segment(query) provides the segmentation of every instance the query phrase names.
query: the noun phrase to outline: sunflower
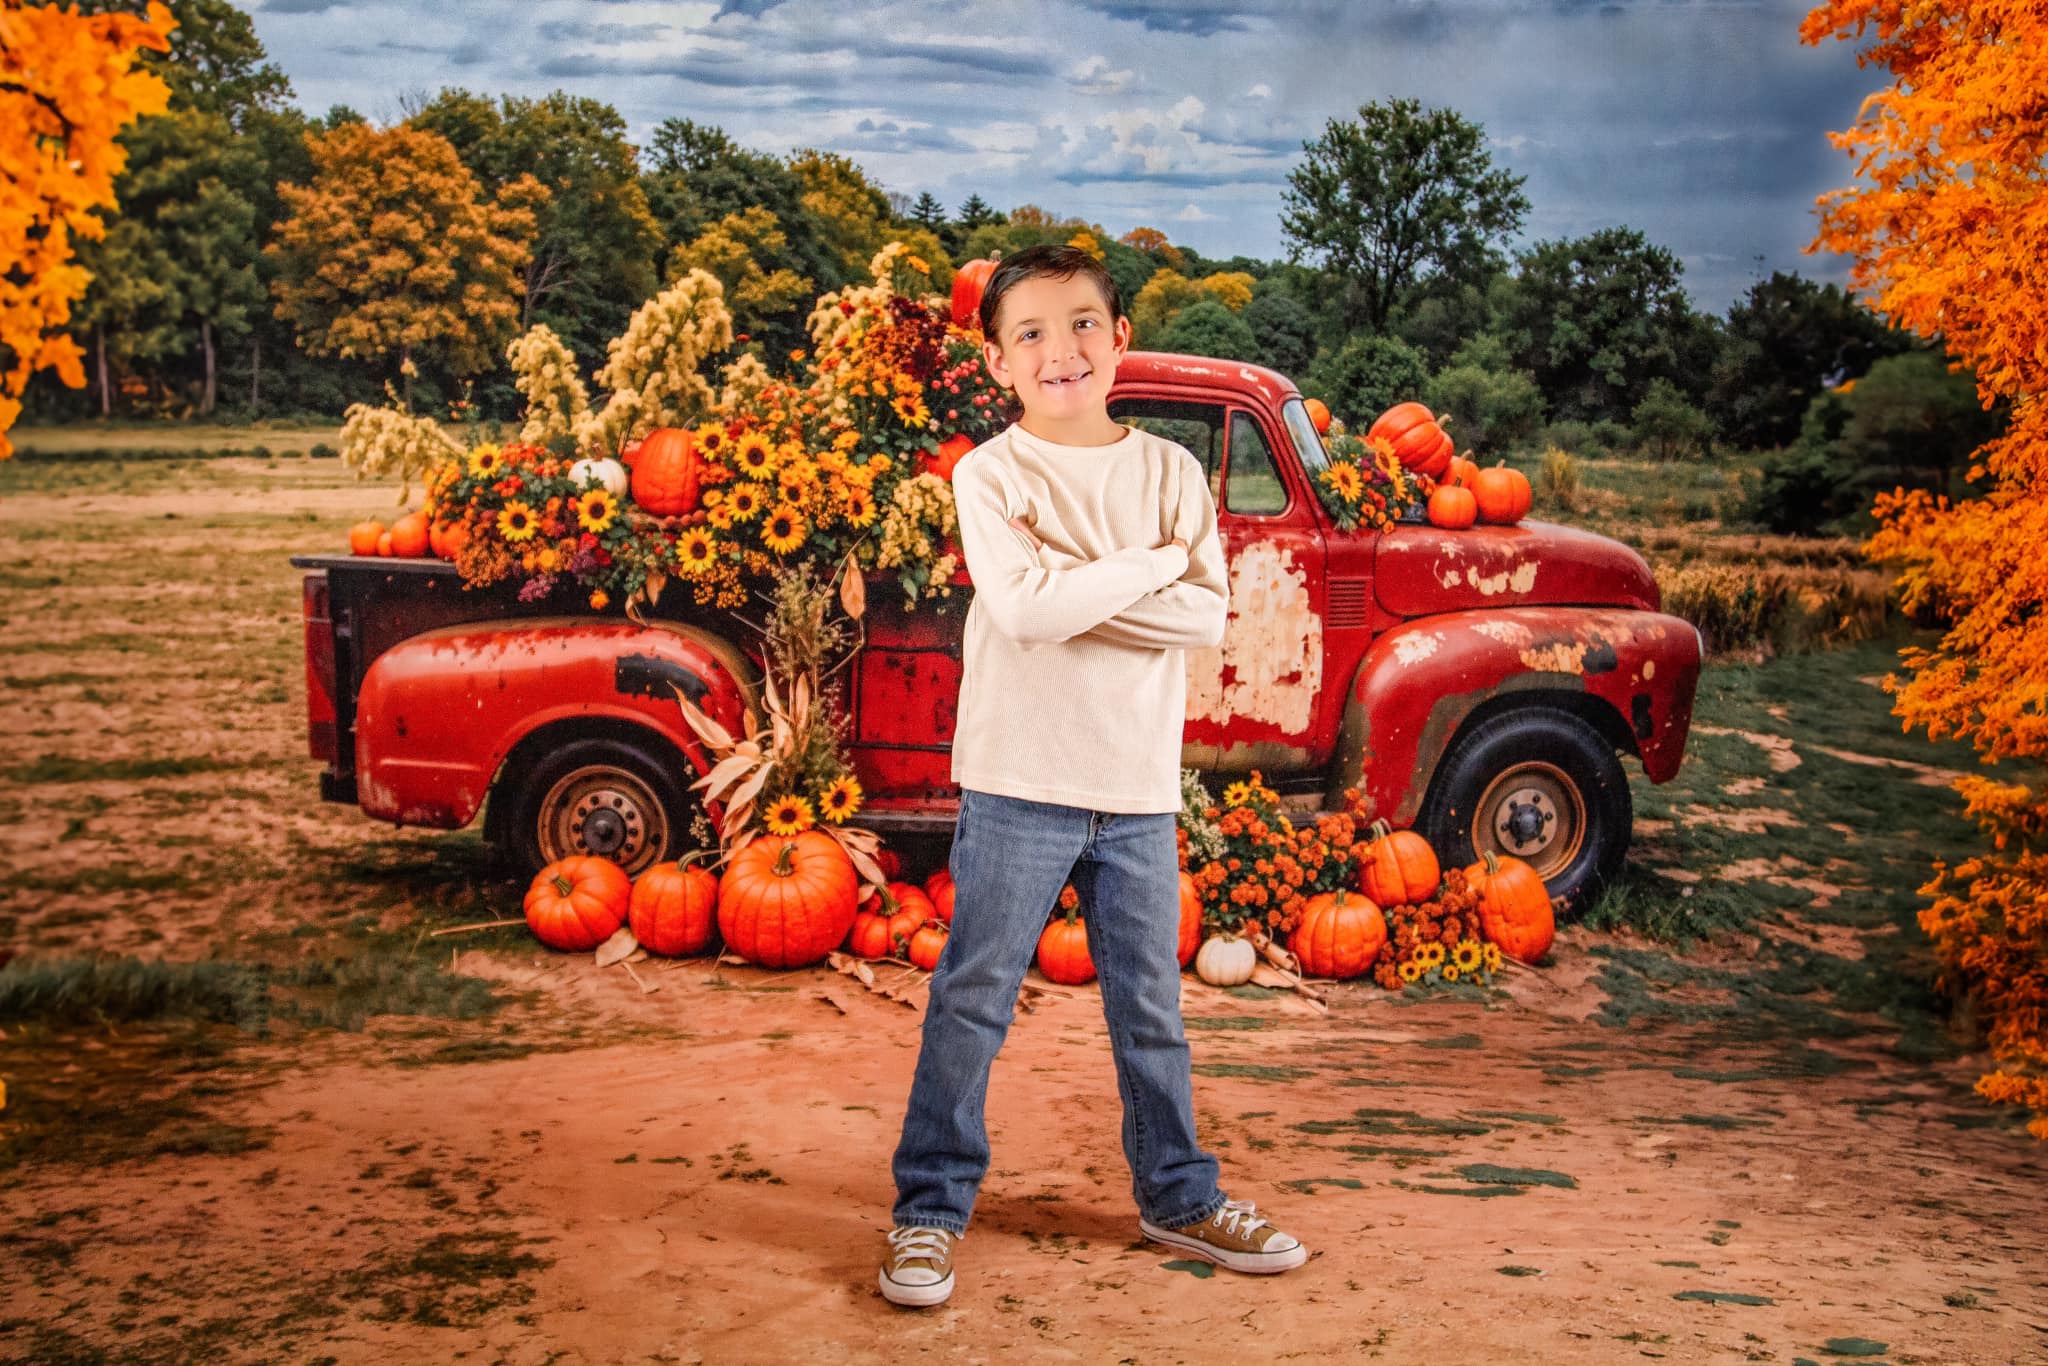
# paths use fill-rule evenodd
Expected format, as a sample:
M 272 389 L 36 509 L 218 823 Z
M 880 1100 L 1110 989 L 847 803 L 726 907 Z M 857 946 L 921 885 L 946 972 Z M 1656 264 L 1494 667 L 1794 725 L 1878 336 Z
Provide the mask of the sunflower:
M 536 535 L 539 525 L 537 516 L 529 505 L 519 500 L 510 500 L 500 512 L 497 521 L 497 531 L 507 542 L 516 544 L 528 541 Z
M 715 421 L 705 423 L 694 429 L 692 433 L 694 445 L 699 452 L 707 456 L 714 456 L 728 445 L 725 425 Z
M 1451 953 L 1451 961 L 1461 973 L 1470 974 L 1482 966 L 1484 957 L 1480 944 L 1472 939 L 1464 939 L 1457 943 Z
M 801 546 L 806 536 L 807 528 L 799 509 L 785 501 L 772 509 L 762 531 L 762 544 L 777 554 L 787 554 Z
M 1488 943 L 1483 946 L 1483 965 L 1486 972 L 1490 974 L 1501 972 L 1503 965 L 1503 956 L 1497 944 Z
M 846 490 L 841 501 L 845 519 L 850 526 L 865 527 L 873 523 L 877 515 L 877 506 L 867 490 L 855 487 Z
M 1457 981 L 1460 975 L 1459 969 L 1454 965 L 1443 965 L 1440 975 L 1443 981 L 1449 983 Z
M 764 491 L 760 485 L 748 482 L 734 485 L 729 500 L 723 505 L 730 509 L 730 517 L 735 522 L 746 521 L 760 511 L 765 501 Z
M 619 512 L 619 504 L 615 495 L 607 488 L 599 487 L 583 494 L 573 501 L 578 523 L 584 531 L 594 534 L 602 533 L 612 525 Z
M 863 795 L 859 783 L 853 776 L 847 775 L 836 780 L 827 787 L 819 797 L 819 813 L 823 819 L 836 824 L 850 818 L 860 807 Z
M 811 828 L 814 821 L 809 803 L 801 796 L 785 796 L 768 803 L 763 816 L 764 825 L 771 834 L 784 836 L 797 834 Z
M 743 477 L 758 478 L 764 476 L 774 468 L 775 462 L 773 445 L 765 433 L 758 431 L 750 431 L 738 439 L 733 448 L 732 465 Z
M 793 501 L 801 497 L 813 483 L 814 475 L 810 470 L 800 465 L 792 464 L 783 469 L 778 478 L 778 488 L 784 499 Z
M 1421 963 L 1425 969 L 1440 967 L 1444 963 L 1446 955 L 1444 947 L 1440 941 L 1431 941 L 1418 947 L 1414 960 Z
M 730 506 L 724 503 L 708 508 L 706 512 L 706 522 L 720 530 L 729 530 L 735 522 Z
M 1410 959 L 1400 963 L 1397 970 L 1401 981 L 1405 983 L 1413 983 L 1419 980 L 1422 970 L 1417 961 Z
M 921 398 L 914 395 L 907 395 L 897 398 L 892 402 L 891 407 L 898 419 L 908 426 L 923 426 L 928 421 L 929 412 Z
M 469 454 L 467 468 L 472 477 L 489 478 L 495 476 L 504 464 L 501 448 L 494 444 L 487 443 L 476 446 Z
M 717 542 L 702 526 L 687 528 L 677 540 L 676 559 L 680 572 L 694 577 L 711 568 L 717 560 Z
M 1253 794 L 1252 788 L 1248 783 L 1240 781 L 1227 785 L 1221 797 L 1225 808 L 1241 807 L 1250 801 Z
M 1347 502 L 1356 502 L 1363 496 L 1365 486 L 1363 475 L 1355 465 L 1341 461 L 1332 464 L 1320 474 L 1321 479 Z

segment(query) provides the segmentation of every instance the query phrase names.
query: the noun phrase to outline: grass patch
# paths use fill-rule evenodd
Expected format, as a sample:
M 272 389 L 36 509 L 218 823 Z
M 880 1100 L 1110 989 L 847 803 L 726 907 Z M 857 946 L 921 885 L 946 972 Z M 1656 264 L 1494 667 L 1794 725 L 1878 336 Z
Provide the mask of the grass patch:
M 1366 1188 L 1366 1183 L 1355 1178 L 1341 1177 L 1331 1178 L 1306 1178 L 1282 1181 L 1278 1183 L 1281 1187 L 1306 1195 L 1314 1195 L 1318 1186 L 1328 1186 L 1354 1190 L 1362 1190 Z
M 185 756 L 138 759 L 96 760 L 51 756 L 0 771 L 5 780 L 23 784 L 138 781 L 191 775 L 246 767 L 245 762 L 209 756 Z
M 1217 1017 L 1184 1017 L 1183 1022 L 1187 1029 L 1226 1031 L 1256 1031 L 1271 1028 L 1274 1022 L 1261 1017 L 1235 1016 Z
M 1507 1265 L 1496 1268 L 1497 1273 L 1512 1277 L 1527 1277 L 1540 1276 L 1543 1272 L 1538 1268 L 1520 1265 Z
M 1162 1269 L 1187 1273 L 1199 1279 L 1208 1279 L 1213 1277 L 1215 1269 L 1212 1263 L 1190 1259 L 1174 1259 L 1161 1264 Z
M 1775 1304 L 1775 1300 L 1770 1297 L 1738 1292 L 1725 1292 L 1705 1290 L 1688 1290 L 1673 1294 L 1673 1299 L 1681 1301 L 1693 1301 L 1718 1304 L 1731 1304 L 1747 1306 L 1765 1306 Z
M 1194 1063 L 1191 1070 L 1198 1075 L 1214 1077 L 1237 1077 L 1266 1082 L 1291 1082 L 1305 1079 L 1314 1075 L 1313 1069 L 1296 1067 L 1218 1062 L 1220 1063 Z
M 1564 1189 L 1578 1189 L 1576 1180 L 1563 1173 L 1541 1169 L 1514 1168 L 1481 1163 L 1464 1165 L 1455 1169 L 1458 1176 L 1477 1184 L 1524 1186 L 1546 1186 Z

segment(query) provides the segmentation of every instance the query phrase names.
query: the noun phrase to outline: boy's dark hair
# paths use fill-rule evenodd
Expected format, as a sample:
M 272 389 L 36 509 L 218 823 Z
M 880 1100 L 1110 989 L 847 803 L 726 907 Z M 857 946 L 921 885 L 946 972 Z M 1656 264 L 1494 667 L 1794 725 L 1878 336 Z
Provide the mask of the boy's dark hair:
M 1069 280 L 1079 273 L 1094 283 L 1108 306 L 1112 325 L 1125 315 L 1120 292 L 1114 279 L 1096 258 L 1082 249 L 1068 245 L 1036 245 L 1002 258 L 986 285 L 980 304 L 979 319 L 984 336 L 995 341 L 994 326 L 1001 300 L 1014 287 L 1028 279 L 1046 277 Z

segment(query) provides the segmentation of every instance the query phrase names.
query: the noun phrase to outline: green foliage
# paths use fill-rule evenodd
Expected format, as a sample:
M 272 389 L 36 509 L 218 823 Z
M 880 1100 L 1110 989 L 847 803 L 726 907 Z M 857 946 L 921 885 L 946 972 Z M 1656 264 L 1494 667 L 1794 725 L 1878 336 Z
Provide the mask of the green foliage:
M 1164 351 L 1230 359 L 1256 360 L 1259 350 L 1256 337 L 1246 322 L 1214 297 L 1204 297 L 1181 309 L 1159 335 L 1157 346 Z
M 1757 282 L 1729 310 L 1706 407 L 1726 442 L 1751 449 L 1783 446 L 1796 439 L 1807 405 L 1828 386 L 1861 376 L 1877 361 L 1912 347 L 1911 335 L 1889 329 L 1876 314 L 1836 284 L 1820 284 L 1794 274 L 1777 272 Z
M 1286 290 L 1273 281 L 1262 281 L 1254 290 L 1252 299 L 1239 316 L 1253 336 L 1254 348 L 1250 358 L 1298 381 L 1306 375 L 1317 345 L 1312 314 Z
M 1505 346 L 1491 334 L 1480 334 L 1460 348 L 1448 366 L 1431 378 L 1423 390 L 1423 401 L 1436 412 L 1455 419 L 1450 429 L 1460 448 L 1486 454 L 1520 444 L 1533 435 L 1543 418 L 1543 398 L 1530 374 L 1512 368 Z
M 1631 413 L 1636 443 L 1651 457 L 1660 460 L 1702 456 L 1708 453 L 1713 424 L 1705 413 L 1688 402 L 1678 387 L 1665 378 L 1652 380 L 1647 391 Z
M 1320 397 L 1350 426 L 1362 431 L 1378 414 L 1397 403 L 1418 397 L 1429 379 L 1423 353 L 1391 336 L 1357 335 L 1333 353 L 1325 352 L 1309 367 L 1308 391 Z
M 1442 274 L 1454 280 L 1483 276 L 1499 245 L 1517 233 L 1530 206 L 1521 189 L 1525 179 L 1494 167 L 1481 126 L 1448 109 L 1431 109 L 1410 98 L 1361 105 L 1356 120 L 1330 119 L 1322 136 L 1306 146 L 1304 160 L 1291 173 L 1283 201 L 1282 228 L 1293 261 L 1309 256 L 1340 279 L 1345 288 L 1342 303 L 1345 324 L 1380 332 L 1420 279 Z
M 667 271 L 671 279 L 701 268 L 721 280 L 734 331 L 763 343 L 768 354 L 782 354 L 806 342 L 801 323 L 818 292 L 815 282 L 789 269 L 788 237 L 770 211 L 758 206 L 725 216 L 693 240 L 676 246 Z

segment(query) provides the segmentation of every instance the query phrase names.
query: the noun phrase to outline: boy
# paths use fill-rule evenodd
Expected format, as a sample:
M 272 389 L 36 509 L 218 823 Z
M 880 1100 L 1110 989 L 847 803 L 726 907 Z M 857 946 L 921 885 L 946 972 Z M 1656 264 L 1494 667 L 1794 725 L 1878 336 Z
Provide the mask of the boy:
M 1257 1215 L 1250 1201 L 1227 1201 L 1217 1188 L 1218 1162 L 1196 1142 L 1189 1057 L 1179 1007 L 1177 821 L 1185 698 L 1184 649 L 1221 643 L 1228 604 L 1223 555 L 1203 468 L 1185 448 L 1112 421 L 1106 399 L 1131 334 L 1113 279 L 1087 253 L 1045 245 L 1003 259 L 988 283 L 980 309 L 989 371 L 1022 401 L 1022 421 L 963 456 L 952 475 L 961 541 L 975 594 L 967 619 L 951 775 L 962 791 L 950 863 L 957 890 L 952 935 L 932 980 L 919 1060 L 893 1169 L 898 1195 L 879 1287 L 893 1304 L 929 1307 L 951 1295 L 953 1245 L 964 1233 L 990 1154 L 983 1118 L 987 1081 L 1043 924 L 1069 879 L 1082 897 L 1123 1104 L 1122 1137 L 1145 1237 L 1243 1272 L 1274 1273 L 1302 1264 L 1307 1250 Z

